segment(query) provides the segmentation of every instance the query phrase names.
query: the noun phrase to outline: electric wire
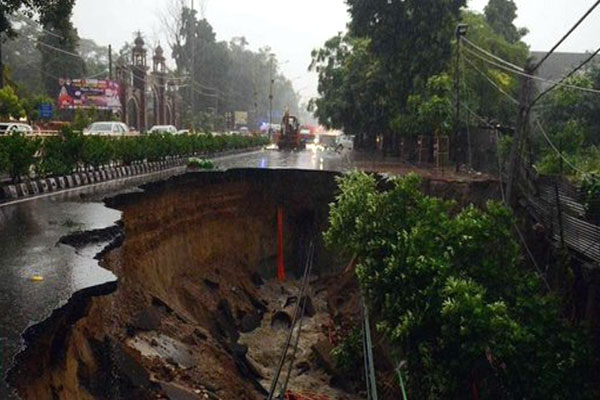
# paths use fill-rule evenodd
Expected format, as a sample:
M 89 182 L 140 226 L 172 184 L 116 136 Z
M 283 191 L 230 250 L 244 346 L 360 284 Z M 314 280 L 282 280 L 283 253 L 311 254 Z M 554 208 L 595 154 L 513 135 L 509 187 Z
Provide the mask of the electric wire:
M 600 89 L 587 88 L 579 86 L 569 84 L 561 83 L 558 81 L 542 78 L 538 76 L 529 74 L 512 69 L 505 66 L 494 61 L 490 60 L 468 48 L 463 48 L 468 52 L 478 58 L 488 63 L 506 71 L 522 76 L 527 77 L 543 82 L 567 88 L 593 93 L 600 94 Z
M 276 370 L 272 381 L 267 400 L 272 400 L 275 393 L 282 369 L 285 363 L 285 361 L 291 342 L 295 325 L 297 320 L 300 307 L 301 300 L 298 300 L 295 308 L 294 314 L 288 335 Z M 301 287 L 298 299 L 302 299 L 304 297 L 309 281 L 309 275 L 308 277 L 310 263 L 308 258 L 307 258 Z M 314 243 L 311 241 L 308 254 L 312 254 L 314 250 Z
M 493 86 L 501 93 L 505 96 L 513 103 L 518 105 L 519 101 L 512 96 L 500 87 L 497 83 L 493 81 L 489 75 L 479 69 L 469 58 L 465 57 L 463 57 L 466 62 L 477 72 L 481 75 Z
M 580 169 L 570 162 L 564 155 L 555 145 L 551 140 L 547 134 L 545 130 L 537 118 L 535 121 L 539 129 L 546 141 L 549 145 L 556 153 L 569 167 L 578 172 L 584 176 L 588 176 L 588 173 Z
M 365 341 L 366 349 L 364 356 L 366 360 L 368 380 L 369 395 L 369 399 L 374 400 L 378 400 L 376 379 L 375 374 L 375 370 L 372 349 L 372 341 L 371 336 L 369 314 L 368 309 L 363 296 L 361 296 L 363 312 L 363 336 Z
M 74 53 L 48 44 L 42 41 L 37 39 L 32 39 L 34 40 L 39 44 L 42 46 L 56 51 L 73 57 L 78 58 L 83 60 L 83 57 L 79 54 Z
M 298 329 L 295 342 L 286 377 L 284 384 L 280 393 L 280 397 L 283 398 L 285 395 L 292 372 L 293 365 L 297 352 L 299 344 L 306 307 L 307 299 L 306 292 L 303 298 L 299 299 L 298 301 L 302 302 L 302 310 L 300 314 L 300 319 L 298 323 Z M 313 246 L 309 255 L 309 265 L 308 276 L 310 280 L 310 277 L 314 260 L 314 246 Z
M 524 236 L 515 221 L 513 221 L 513 225 L 516 231 L 520 241 L 525 249 L 528 256 L 538 273 L 547 290 L 550 291 L 550 286 L 542 270 L 536 260 L 533 254 L 526 241 Z M 510 207 L 507 201 L 504 190 L 504 186 L 503 175 L 500 157 L 499 138 L 497 131 L 496 132 L 496 149 L 498 157 L 499 169 L 499 181 L 502 199 L 505 206 Z M 465 104 L 465 108 L 479 119 L 490 127 L 494 127 L 491 124 L 487 123 L 484 119 L 474 112 Z
M 399 381 L 400 386 L 401 388 L 403 399 L 404 400 L 408 400 L 407 394 L 401 369 L 401 363 L 398 363 L 396 359 L 396 363 L 397 365 L 396 370 Z
M 362 332 L 363 358 L 363 366 L 365 375 L 365 379 L 367 395 L 367 400 L 372 400 L 371 392 L 370 377 L 369 371 L 369 367 L 367 355 L 367 343 L 366 339 L 364 319 L 365 319 L 364 314 L 364 307 L 361 303 L 361 310 Z
M 580 64 L 580 65 L 573 69 L 570 73 L 565 76 L 558 82 L 538 95 L 533 101 L 532 104 L 533 105 L 538 102 L 541 98 L 553 90 L 561 84 L 571 77 L 582 68 L 594 59 L 600 52 L 600 47 Z
M 43 28 L 43 26 L 37 22 L 33 20 L 24 14 L 22 13 L 18 15 L 22 18 L 21 20 L 30 26 L 35 28 L 39 30 L 40 31 L 60 39 L 64 39 L 65 38 L 61 35 Z
M 597 0 L 592 6 L 576 23 L 558 42 L 534 67 L 532 71 L 536 71 L 550 56 L 579 26 L 595 9 L 600 4 L 600 0 Z
M 464 36 L 461 36 L 461 40 L 466 43 L 466 44 L 471 46 L 492 58 L 516 70 L 522 72 L 526 72 L 523 68 L 516 65 L 500 57 L 495 55 L 472 42 Z

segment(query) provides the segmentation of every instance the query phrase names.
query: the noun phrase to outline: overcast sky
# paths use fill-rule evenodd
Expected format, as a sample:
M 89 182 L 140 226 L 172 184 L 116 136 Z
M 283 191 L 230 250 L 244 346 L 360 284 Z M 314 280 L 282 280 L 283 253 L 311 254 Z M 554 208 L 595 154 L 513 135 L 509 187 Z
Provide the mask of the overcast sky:
M 236 36 L 245 36 L 253 49 L 269 45 L 279 57 L 284 72 L 305 99 L 316 95 L 316 75 L 307 72 L 311 50 L 344 29 L 349 19 L 344 0 L 204 0 L 205 15 L 215 30 L 218 40 L 228 40 Z M 127 41 L 133 40 L 133 31 L 141 30 L 151 44 L 160 40 L 165 44 L 160 21 L 160 16 L 172 0 L 77 0 L 74 12 L 74 22 L 79 31 L 80 36 L 92 39 L 103 45 L 112 44 L 117 50 Z M 518 27 L 528 27 L 531 33 L 524 39 L 534 50 L 548 50 L 592 4 L 592 0 L 516 0 L 519 10 Z M 600 47 L 600 10 L 596 10 L 559 50 L 584 52 Z M 474 10 L 482 11 L 488 0 L 470 0 L 469 4 Z M 194 0 L 197 9 L 202 0 Z

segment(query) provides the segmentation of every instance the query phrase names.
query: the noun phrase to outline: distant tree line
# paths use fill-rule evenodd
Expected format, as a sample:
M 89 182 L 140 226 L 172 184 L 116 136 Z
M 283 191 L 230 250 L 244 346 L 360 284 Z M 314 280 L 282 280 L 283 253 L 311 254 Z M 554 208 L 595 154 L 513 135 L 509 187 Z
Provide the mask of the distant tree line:
M 163 17 L 163 26 L 169 38 L 169 43 L 176 68 L 173 74 L 183 100 L 184 127 L 200 130 L 221 130 L 226 128 L 224 114 L 228 112 L 245 111 L 249 114 L 249 126 L 256 129 L 259 123 L 269 121 L 269 97 L 273 78 L 273 115 L 276 122 L 286 108 L 296 115 L 300 110 L 299 103 L 300 99 L 293 87 L 292 82 L 281 73 L 278 59 L 267 46 L 257 51 L 251 51 L 245 38 L 233 38 L 230 42 L 219 41 L 210 23 L 195 11 L 183 6 L 183 2 L 174 0 L 173 5 Z M 58 94 L 58 79 L 66 77 L 91 77 L 104 78 L 108 76 L 108 49 L 89 40 L 80 38 L 71 20 L 74 0 L 25 1 L 21 0 L 9 0 L 0 4 L 0 39 L 2 43 L 4 66 L 0 65 L 6 83 L 20 99 L 38 98 L 42 95 L 53 100 Z M 126 45 L 120 52 L 125 55 L 130 47 Z
M 188 86 L 180 91 L 184 101 L 186 126 L 201 128 L 207 113 L 215 113 L 221 116 L 224 112 L 245 111 L 249 113 L 249 125 L 254 129 L 262 122 L 267 122 L 269 117 L 269 97 L 271 89 L 271 79 L 273 79 L 273 116 L 281 116 L 286 107 L 296 115 L 299 111 L 299 96 L 295 91 L 291 81 L 280 72 L 279 62 L 268 46 L 256 51 L 248 49 L 249 44 L 244 37 L 233 38 L 230 42 L 218 41 L 216 32 L 206 19 L 199 16 L 197 11 L 184 6 L 181 1 L 175 0 L 163 17 L 163 24 L 169 36 L 169 44 L 177 67 L 176 74 L 187 78 L 182 80 Z

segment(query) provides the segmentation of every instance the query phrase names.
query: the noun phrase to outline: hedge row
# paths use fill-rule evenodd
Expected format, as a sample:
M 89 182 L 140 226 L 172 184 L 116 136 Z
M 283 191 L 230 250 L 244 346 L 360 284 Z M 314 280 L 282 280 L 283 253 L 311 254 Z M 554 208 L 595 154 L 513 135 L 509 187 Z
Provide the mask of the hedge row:
M 96 169 L 107 164 L 127 165 L 140 161 L 158 161 L 170 156 L 183 156 L 212 153 L 266 145 L 269 139 L 245 136 L 180 135 L 156 134 L 146 136 L 128 137 L 85 136 L 66 127 L 57 137 L 43 139 L 26 137 L 20 134 L 15 134 L 0 138 L 0 172 L 8 173 L 14 182 L 33 173 L 42 177 L 68 174 L 80 168 L 91 168 Z

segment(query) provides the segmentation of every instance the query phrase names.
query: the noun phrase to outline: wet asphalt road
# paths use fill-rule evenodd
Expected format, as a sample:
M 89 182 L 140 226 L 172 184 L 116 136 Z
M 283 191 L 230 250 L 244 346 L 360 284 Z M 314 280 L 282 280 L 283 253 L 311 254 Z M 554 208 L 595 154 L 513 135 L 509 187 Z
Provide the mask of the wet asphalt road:
M 57 244 L 60 238 L 72 232 L 105 228 L 111 226 L 120 219 L 120 212 L 103 206 L 102 199 L 126 191 L 138 190 L 138 185 L 185 172 L 185 168 L 182 167 L 148 176 L 105 183 L 39 198 L 0 205 L 0 327 L 0 377 L 4 375 L 11 365 L 14 357 L 23 346 L 21 334 L 28 326 L 38 323 L 48 317 L 53 310 L 64 305 L 75 292 L 116 279 L 112 273 L 100 267 L 94 257 L 106 244 L 98 244 L 78 251 L 68 246 Z M 215 164 L 220 168 L 293 168 L 319 170 L 343 170 L 352 167 L 350 155 L 309 150 L 297 153 L 286 153 L 268 150 L 216 159 Z M 4 380 L 0 378 L 0 399 L 14 398 Z M 40 282 L 32 282 L 33 276 L 40 276 L 45 279 Z

